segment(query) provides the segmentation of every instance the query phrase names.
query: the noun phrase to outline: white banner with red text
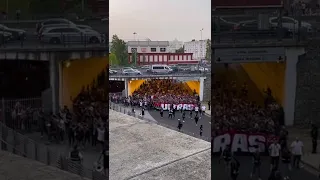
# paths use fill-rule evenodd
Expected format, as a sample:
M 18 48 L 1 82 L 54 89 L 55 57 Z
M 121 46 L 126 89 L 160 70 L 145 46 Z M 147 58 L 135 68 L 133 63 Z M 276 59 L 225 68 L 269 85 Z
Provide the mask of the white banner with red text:
M 213 153 L 217 153 L 220 154 L 222 150 L 227 146 L 225 145 L 230 145 L 232 152 L 249 153 L 251 153 L 255 151 L 255 146 L 258 146 L 261 153 L 268 153 L 268 149 L 269 145 L 273 143 L 274 141 L 278 141 L 280 137 L 276 136 L 262 133 L 249 133 L 237 132 L 233 132 L 229 132 L 223 133 L 213 138 L 213 150 L 212 148 Z
M 181 110 L 181 109 L 189 111 L 192 110 L 194 110 L 195 106 L 196 107 L 198 106 L 195 104 L 181 103 L 179 104 L 173 104 L 173 108 L 177 110 Z M 156 109 L 161 109 L 161 108 L 166 111 L 169 110 L 172 104 L 166 103 L 158 103 L 154 102 L 153 105 Z

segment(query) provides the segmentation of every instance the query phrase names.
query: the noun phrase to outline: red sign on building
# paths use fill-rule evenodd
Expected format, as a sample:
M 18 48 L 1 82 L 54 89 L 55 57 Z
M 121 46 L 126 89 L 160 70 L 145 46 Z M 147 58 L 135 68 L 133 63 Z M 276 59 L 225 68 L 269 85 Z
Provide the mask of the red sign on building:
M 141 48 L 141 52 L 143 53 L 147 52 L 147 49 L 145 48 Z
M 283 0 L 211 0 L 211 4 L 213 9 L 231 9 L 250 8 L 276 8 L 283 7 Z

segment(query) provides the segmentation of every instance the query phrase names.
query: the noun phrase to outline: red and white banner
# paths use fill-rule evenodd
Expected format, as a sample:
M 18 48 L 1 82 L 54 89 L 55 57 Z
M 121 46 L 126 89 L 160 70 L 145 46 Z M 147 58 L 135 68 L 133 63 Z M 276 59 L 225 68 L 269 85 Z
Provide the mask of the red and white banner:
M 185 110 L 190 111 L 188 110 L 192 110 L 196 107 L 198 106 L 195 104 L 186 104 L 182 103 L 180 104 L 173 104 L 173 107 L 178 110 L 184 109 Z M 164 103 L 153 103 L 154 107 L 158 109 L 163 108 L 163 110 L 169 110 L 171 105 L 172 104 Z
M 232 152 L 243 152 L 245 153 L 250 152 L 254 152 L 255 148 L 254 146 L 259 146 L 260 152 L 267 152 L 267 150 L 270 144 L 274 142 L 279 140 L 279 137 L 262 133 L 251 133 L 233 132 L 230 131 L 217 136 L 213 139 L 213 150 L 212 148 L 213 153 L 217 153 L 224 149 L 226 145 L 231 145 L 231 148 Z

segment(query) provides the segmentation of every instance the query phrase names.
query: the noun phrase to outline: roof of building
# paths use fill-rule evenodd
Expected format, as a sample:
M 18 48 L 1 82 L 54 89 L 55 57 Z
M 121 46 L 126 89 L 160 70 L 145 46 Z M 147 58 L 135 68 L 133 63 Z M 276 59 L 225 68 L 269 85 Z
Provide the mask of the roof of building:
M 146 47 L 165 47 L 169 46 L 169 41 L 128 41 L 127 44 L 129 46 L 135 46 L 139 47 L 137 46 Z
M 109 141 L 110 170 L 109 174 L 110 180 L 121 180 L 128 179 L 143 180 L 160 179 L 168 179 L 172 180 L 191 179 L 197 180 L 206 179 L 211 179 L 211 158 L 210 143 L 161 126 L 132 117 L 121 113 L 110 110 L 109 115 L 109 132 L 110 136 Z
M 0 179 L 4 180 L 8 179 L 31 180 L 67 180 L 88 180 L 90 179 L 80 177 L 80 176 L 70 173 L 66 172 L 54 167 L 46 165 L 36 161 L 19 156 L 4 151 L 0 151 L 0 170 L 1 168 L 0 175 Z

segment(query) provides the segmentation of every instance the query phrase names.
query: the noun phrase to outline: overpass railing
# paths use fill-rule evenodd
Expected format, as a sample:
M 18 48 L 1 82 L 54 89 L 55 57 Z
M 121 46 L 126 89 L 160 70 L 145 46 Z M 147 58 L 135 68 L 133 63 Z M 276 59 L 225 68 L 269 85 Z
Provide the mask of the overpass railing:
M 164 78 L 169 79 L 175 77 L 186 77 L 190 79 L 192 78 L 193 79 L 199 77 L 206 77 L 204 76 L 211 74 L 209 73 L 190 73 L 192 74 L 186 73 L 174 73 L 172 74 L 167 74 L 159 75 L 151 74 L 133 75 L 115 74 L 109 74 L 109 78 Z
M 59 151 L 46 145 L 38 143 L 31 139 L 6 126 L 0 122 L 0 144 L 1 150 L 10 152 L 20 156 L 38 161 L 47 165 L 53 166 L 62 170 L 67 171 L 71 173 L 76 174 L 82 177 L 87 178 L 94 180 L 104 180 L 108 178 L 108 176 L 94 170 L 88 169 L 84 167 L 80 164 L 69 160 L 65 154 L 59 153 Z
M 0 36 L 0 49 L 24 48 L 33 49 L 64 48 L 91 48 L 91 49 L 95 47 L 99 48 L 100 47 L 104 48 L 108 47 L 108 40 L 107 42 L 108 34 L 106 33 L 101 33 L 99 36 L 93 37 L 83 34 L 79 35 L 79 37 L 70 36 L 63 34 L 62 34 L 58 37 L 46 37 L 47 40 L 48 38 L 48 42 L 45 42 L 39 39 L 38 35 L 27 35 L 23 37 L 18 40 L 8 39 L 4 37 Z
M 147 121 L 151 123 L 157 124 L 164 127 L 168 128 L 175 131 L 178 131 L 177 127 L 174 127 L 167 124 L 162 123 L 157 121 L 157 122 L 155 121 L 131 112 L 130 110 L 122 105 L 114 103 L 110 101 L 109 102 L 109 109 L 125 114 L 143 120 Z M 196 134 L 192 132 L 191 132 L 181 129 L 180 132 L 194 137 L 197 138 L 210 142 L 211 142 L 211 138 L 210 137 L 200 136 L 200 134 Z

